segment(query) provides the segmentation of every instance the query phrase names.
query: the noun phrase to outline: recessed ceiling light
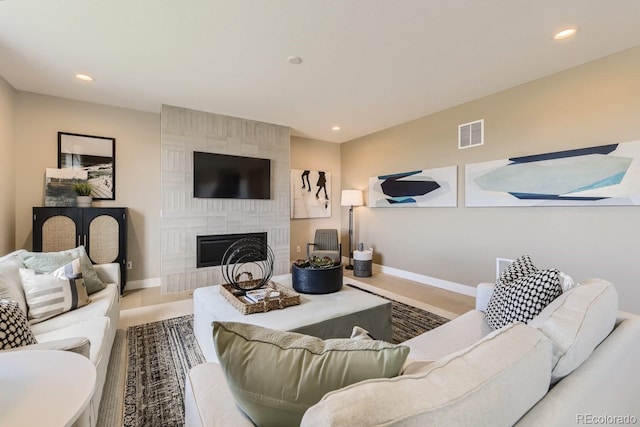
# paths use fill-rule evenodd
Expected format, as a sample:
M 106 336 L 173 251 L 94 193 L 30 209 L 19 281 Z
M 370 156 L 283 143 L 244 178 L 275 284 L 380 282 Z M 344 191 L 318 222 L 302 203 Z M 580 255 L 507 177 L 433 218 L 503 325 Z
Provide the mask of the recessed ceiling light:
M 337 131 L 341 130 L 341 127 L 339 126 L 333 126 L 332 129 L 333 131 Z
M 554 37 L 555 40 L 563 40 L 571 37 L 575 35 L 577 31 L 576 27 L 572 27 L 560 31 L 555 34 Z
M 75 75 L 76 78 L 83 81 L 93 81 L 93 78 L 90 76 L 86 74 L 83 74 L 79 73 Z
M 302 63 L 302 58 L 301 58 L 297 56 L 290 56 L 287 58 L 287 62 L 291 64 L 297 65 L 301 63 Z

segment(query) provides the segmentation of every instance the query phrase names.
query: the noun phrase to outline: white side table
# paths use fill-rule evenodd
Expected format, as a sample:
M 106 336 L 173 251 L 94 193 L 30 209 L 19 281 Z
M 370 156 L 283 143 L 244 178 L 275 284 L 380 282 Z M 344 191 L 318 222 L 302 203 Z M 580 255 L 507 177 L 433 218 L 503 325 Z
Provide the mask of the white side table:
M 353 252 L 354 264 L 354 277 L 370 277 L 372 274 L 372 265 L 373 249 L 367 250 L 357 250 Z
M 96 368 L 86 357 L 71 352 L 52 350 L 21 350 L 23 351 L 0 352 L 0 426 L 6 427 L 31 426 L 70 426 L 77 420 L 89 403 L 94 392 L 96 383 Z

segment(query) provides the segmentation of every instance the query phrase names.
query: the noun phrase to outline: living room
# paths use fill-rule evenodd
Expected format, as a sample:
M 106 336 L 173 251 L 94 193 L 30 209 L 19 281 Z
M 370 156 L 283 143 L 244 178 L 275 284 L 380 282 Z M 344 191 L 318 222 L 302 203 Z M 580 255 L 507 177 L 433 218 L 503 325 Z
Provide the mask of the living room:
M 367 189 L 369 176 L 457 164 L 461 182 L 465 164 L 489 160 L 637 140 L 638 84 L 636 77 L 640 48 L 636 47 L 529 83 L 342 144 L 291 136 L 291 168 L 325 170 L 332 174 L 333 195 L 346 188 Z M 514 258 L 528 252 L 544 266 L 561 268 L 580 279 L 603 276 L 615 283 L 621 295 L 621 308 L 640 313 L 640 289 L 635 282 L 633 256 L 639 236 L 633 207 L 464 208 L 464 191 L 459 191 L 457 208 L 421 209 L 356 209 L 356 241 L 375 248 L 375 264 L 467 286 L 495 278 L 495 258 Z M 159 284 L 161 236 L 160 115 L 16 90 L 2 80 L 2 141 L 4 178 L 2 182 L 2 246 L 4 254 L 17 248 L 31 248 L 32 207 L 43 205 L 44 170 L 57 165 L 57 131 L 68 131 L 117 138 L 117 200 L 96 205 L 127 207 L 130 213 L 128 255 L 134 267 L 129 271 L 129 281 L 142 287 Z M 291 258 L 297 258 L 296 248 L 312 241 L 315 228 L 340 228 L 342 241 L 347 243 L 348 209 L 340 207 L 339 198 L 332 198 L 333 216 L 328 219 L 291 220 Z M 486 142 L 481 148 L 457 149 L 457 125 L 484 117 Z
M 478 283 L 495 281 L 496 258 L 514 259 L 526 253 L 546 268 L 558 268 L 580 281 L 593 277 L 605 278 L 617 287 L 620 309 L 640 314 L 640 288 L 635 281 L 637 270 L 635 261 L 640 235 L 634 206 L 467 207 L 465 203 L 465 166 L 480 162 L 640 140 L 637 119 L 640 115 L 640 48 L 636 40 L 624 48 L 596 59 L 588 59 L 574 66 L 471 99 L 463 99 L 440 110 L 400 120 L 394 125 L 338 143 L 291 133 L 288 169 L 324 170 L 331 173 L 331 218 L 288 220 L 289 259 L 295 259 L 318 228 L 338 228 L 345 253 L 348 236 L 348 208 L 340 206 L 339 193 L 344 189 L 363 189 L 366 205 L 355 209 L 355 241 L 374 249 L 374 263 L 381 271 L 473 294 Z M 163 147 L 161 105 L 153 112 L 92 102 L 82 92 L 89 84 L 66 96 L 55 96 L 30 88 L 15 88 L 9 77 L 0 72 L 0 169 L 4 171 L 0 187 L 0 254 L 32 247 L 32 207 L 43 205 L 44 172 L 57 166 L 57 135 L 59 131 L 116 138 L 117 193 L 115 201 L 94 202 L 94 206 L 121 206 L 129 209 L 128 256 L 132 268 L 127 272 L 129 289 L 162 285 Z M 457 207 L 406 209 L 381 209 L 366 206 L 370 178 L 379 175 L 457 165 Z M 458 149 L 458 125 L 484 119 L 484 145 L 462 150 Z M 167 105 L 208 114 L 228 114 L 224 111 L 208 111 L 195 101 L 190 105 Z M 507 58 L 494 67 L 508 69 L 513 66 Z M 557 47 L 565 51 L 572 48 L 570 41 Z M 387 108 L 393 110 L 394 97 L 389 97 Z M 480 87 L 490 75 L 478 76 Z

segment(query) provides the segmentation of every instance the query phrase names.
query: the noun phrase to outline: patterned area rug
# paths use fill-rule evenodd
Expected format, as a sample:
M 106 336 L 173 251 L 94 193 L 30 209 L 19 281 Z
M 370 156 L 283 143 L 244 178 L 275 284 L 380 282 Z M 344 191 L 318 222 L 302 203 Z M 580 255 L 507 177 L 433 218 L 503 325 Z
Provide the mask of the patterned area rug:
M 171 427 L 184 425 L 184 386 L 186 373 L 194 366 L 206 362 L 193 335 L 193 314 L 182 317 L 130 327 L 127 331 L 128 361 L 125 389 L 124 415 L 123 426 L 128 427 L 152 426 L 157 427 Z M 447 322 L 448 319 L 406 304 L 381 296 L 392 302 L 393 341 L 397 343 L 404 341 Z
M 131 327 L 127 329 L 128 357 L 127 375 L 125 387 L 124 418 L 122 425 L 128 427 L 141 427 L 180 426 L 184 425 L 184 407 L 183 409 L 185 376 L 192 367 L 206 361 L 199 348 L 193 332 L 193 314 L 176 318 Z

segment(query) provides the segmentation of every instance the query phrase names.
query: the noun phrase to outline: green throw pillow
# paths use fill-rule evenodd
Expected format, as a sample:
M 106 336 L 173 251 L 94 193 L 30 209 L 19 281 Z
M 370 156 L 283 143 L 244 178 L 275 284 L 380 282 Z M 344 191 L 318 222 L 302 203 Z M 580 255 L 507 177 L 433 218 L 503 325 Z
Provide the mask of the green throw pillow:
M 394 345 L 383 341 L 367 340 L 335 339 L 325 340 L 297 333 L 278 331 L 249 324 L 229 322 L 213 322 L 213 336 L 218 359 L 226 377 L 227 383 L 239 407 L 257 426 L 298 426 L 305 411 L 320 400 L 326 393 L 364 380 L 375 378 L 390 378 L 398 375 L 409 353 L 409 347 Z
M 78 258 L 80 259 L 82 273 L 86 288 L 89 295 L 104 289 L 106 286 L 98 276 L 93 267 L 92 263 L 87 254 L 83 245 L 73 249 L 57 252 L 22 252 L 18 254 L 27 268 L 44 273 L 50 273 Z

